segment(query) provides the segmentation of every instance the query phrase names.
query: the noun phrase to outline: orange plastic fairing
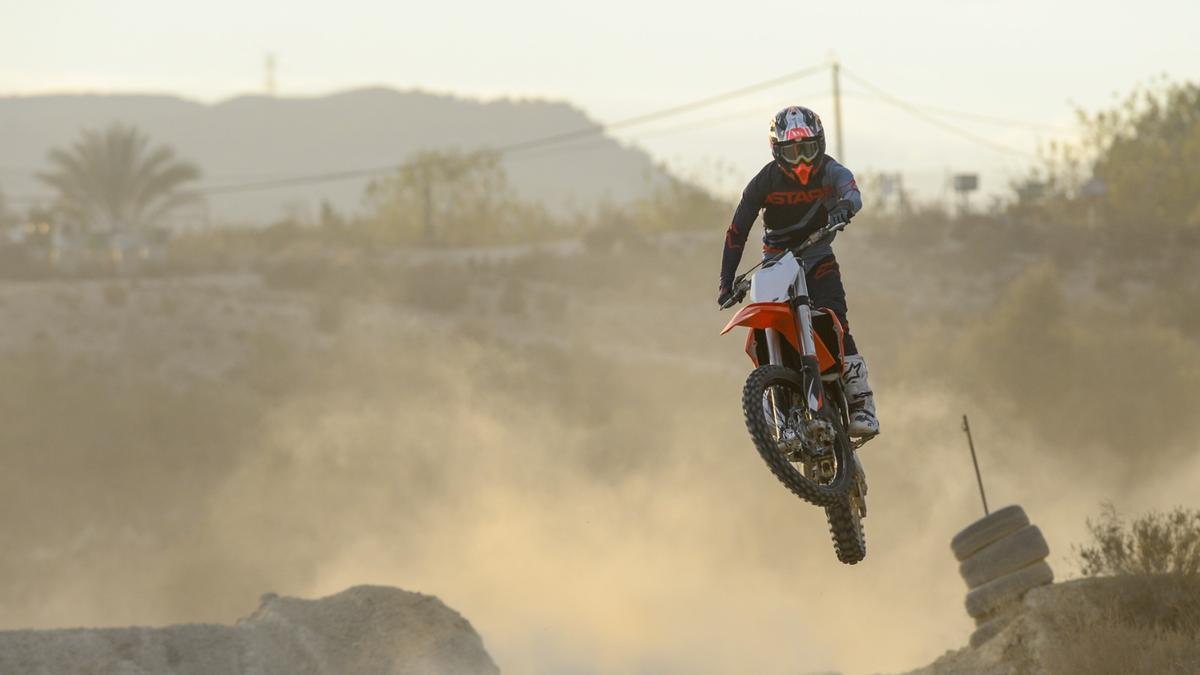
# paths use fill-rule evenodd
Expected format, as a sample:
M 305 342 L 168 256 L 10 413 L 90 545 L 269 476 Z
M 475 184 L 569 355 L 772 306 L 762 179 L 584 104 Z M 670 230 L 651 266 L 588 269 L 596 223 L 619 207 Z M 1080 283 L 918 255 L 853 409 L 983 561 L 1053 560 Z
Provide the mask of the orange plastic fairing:
M 796 332 L 796 321 L 788 303 L 764 302 L 751 304 L 742 308 L 730 321 L 721 332 L 722 336 L 738 326 L 744 326 L 753 330 L 747 337 L 746 352 L 757 365 L 757 354 L 753 329 L 775 328 L 793 347 L 797 353 L 803 353 Z M 839 360 L 820 336 L 814 331 L 813 340 L 820 371 L 827 374 L 838 365 Z M 839 320 L 833 312 L 817 309 L 814 318 L 825 313 L 831 321 L 837 344 L 832 346 L 837 349 L 839 356 L 842 351 L 842 341 L 843 330 Z
M 774 302 L 759 302 L 744 306 L 730 321 L 721 332 L 722 336 L 731 331 L 734 327 L 743 326 L 753 329 L 761 329 L 772 328 L 777 330 L 795 349 L 798 353 L 802 352 L 796 329 L 796 320 L 788 303 Z

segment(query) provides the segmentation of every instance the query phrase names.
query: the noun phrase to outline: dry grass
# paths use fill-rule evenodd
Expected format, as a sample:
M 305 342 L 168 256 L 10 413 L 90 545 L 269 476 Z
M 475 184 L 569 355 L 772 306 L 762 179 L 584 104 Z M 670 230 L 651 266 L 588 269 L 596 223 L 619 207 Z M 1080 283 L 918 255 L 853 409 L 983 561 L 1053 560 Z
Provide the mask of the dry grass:
M 1044 651 L 1043 666 L 1052 675 L 1102 675 L 1106 674 L 1191 675 L 1200 672 L 1200 527 L 1200 511 L 1178 508 L 1168 513 L 1151 512 L 1127 521 L 1109 504 L 1105 505 L 1099 518 L 1087 522 L 1093 541 L 1077 550 L 1078 562 L 1085 576 L 1101 577 L 1093 588 L 1103 592 L 1091 594 L 1090 602 L 1061 607 L 1055 647 Z M 1099 613 L 1086 604 L 1099 605 Z
M 1098 619 L 1094 614 L 1071 613 L 1071 608 L 1064 608 L 1063 629 L 1056 637 L 1056 647 L 1044 651 L 1041 665 L 1050 675 L 1194 675 L 1200 671 L 1200 625 L 1170 627 L 1157 622 L 1140 621 L 1130 615 L 1128 609 L 1114 605 L 1107 606 Z

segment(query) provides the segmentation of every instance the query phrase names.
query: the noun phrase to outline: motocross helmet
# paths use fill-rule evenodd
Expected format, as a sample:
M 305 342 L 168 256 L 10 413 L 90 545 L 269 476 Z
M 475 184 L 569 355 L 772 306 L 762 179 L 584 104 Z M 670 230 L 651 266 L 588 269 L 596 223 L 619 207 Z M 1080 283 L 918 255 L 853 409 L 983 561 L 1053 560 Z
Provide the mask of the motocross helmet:
M 783 170 L 796 178 L 803 184 L 807 183 L 810 175 L 820 162 L 826 150 L 825 134 L 820 118 L 813 110 L 799 106 L 790 106 L 780 111 L 772 120 L 769 138 L 773 156 Z

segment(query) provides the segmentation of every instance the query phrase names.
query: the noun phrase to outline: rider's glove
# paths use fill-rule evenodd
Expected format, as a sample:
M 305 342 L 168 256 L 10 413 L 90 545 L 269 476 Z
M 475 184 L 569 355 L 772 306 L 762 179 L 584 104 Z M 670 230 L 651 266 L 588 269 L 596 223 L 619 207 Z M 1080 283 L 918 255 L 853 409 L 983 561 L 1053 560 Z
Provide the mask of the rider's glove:
M 849 223 L 852 213 L 852 204 L 847 200 L 840 200 L 835 207 L 828 212 L 828 226 L 841 226 Z
M 719 287 L 718 306 L 723 308 L 728 301 L 733 297 L 732 282 L 730 281 L 722 280 Z

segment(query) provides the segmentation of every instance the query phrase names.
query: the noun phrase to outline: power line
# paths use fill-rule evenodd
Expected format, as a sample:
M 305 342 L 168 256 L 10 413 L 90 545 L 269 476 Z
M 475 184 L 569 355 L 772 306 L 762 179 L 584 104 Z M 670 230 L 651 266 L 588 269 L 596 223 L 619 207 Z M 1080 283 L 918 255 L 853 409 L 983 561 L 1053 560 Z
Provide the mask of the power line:
M 708 117 L 678 125 L 638 132 L 629 137 L 632 140 L 640 140 L 688 132 L 717 125 L 735 120 L 745 120 L 747 116 L 763 112 L 763 106 L 756 106 L 752 108 L 743 108 L 736 111 Z M 599 141 L 610 140 L 606 137 L 593 136 L 576 140 L 531 154 L 523 154 L 509 160 L 521 160 L 547 157 L 578 148 L 582 145 Z M 823 100 L 831 95 L 827 92 L 819 92 L 790 97 L 793 99 L 806 100 Z
M 674 116 L 737 98 L 818 73 L 827 66 L 822 64 L 724 93 L 611 123 L 598 125 L 589 128 L 505 146 L 497 150 L 501 154 L 554 144 L 562 141 L 589 136 Z
M 56 198 L 52 195 L 13 195 L 11 196 L 4 196 L 0 200 L 9 203 L 37 203 L 45 201 L 52 201 Z
M 713 96 L 605 124 L 599 124 L 589 127 L 506 145 L 493 149 L 497 154 L 503 155 L 556 145 L 566 142 L 602 135 L 606 132 L 675 116 L 771 88 L 818 73 L 827 67 L 824 63 Z M 211 195 L 254 191 L 359 178 L 389 173 L 396 169 L 395 163 L 390 165 L 298 176 L 248 183 L 213 186 L 199 189 L 198 194 Z
M 762 106 L 751 109 L 743 109 L 736 112 L 705 118 L 679 126 L 639 133 L 633 137 L 639 139 L 655 137 L 677 133 L 710 126 L 736 119 L 743 119 L 748 115 L 762 112 Z M 827 92 L 820 92 L 790 97 L 796 100 L 824 100 L 831 95 Z
M 636 133 L 631 139 L 639 140 L 677 134 L 713 126 L 730 121 L 744 119 L 748 116 L 762 111 L 763 106 L 755 106 L 704 118 L 675 126 Z M 536 159 L 551 156 L 579 148 L 582 145 L 610 139 L 602 135 L 593 134 L 559 142 L 555 147 L 542 148 L 540 152 L 522 153 L 517 157 L 509 158 L 516 160 Z M 281 176 L 250 184 L 256 187 L 262 183 L 279 184 L 297 182 L 301 184 L 308 181 L 311 176 Z M 35 202 L 55 199 L 50 195 L 43 196 L 28 195 L 7 198 L 11 202 Z M 819 100 L 830 97 L 829 92 L 813 92 L 789 98 L 804 100 Z M 356 171 L 353 175 L 348 170 L 344 178 L 360 177 Z M 388 166 L 386 172 L 394 171 L 396 166 Z
M 921 105 L 924 109 L 950 116 L 994 125 L 1045 131 L 1066 132 L 1074 131 L 1071 127 L 989 115 L 980 114 L 928 105 Z
M 392 164 L 386 166 L 290 177 L 249 183 L 221 185 L 200 189 L 196 192 L 203 195 L 227 194 L 256 191 L 309 184 L 337 181 L 390 173 L 396 169 L 396 165 Z
M 606 132 L 671 118 L 782 85 L 823 71 L 829 64 L 823 63 L 719 94 L 624 119 L 501 146 L 493 151 L 501 156 L 541 149 L 545 151 L 521 157 L 535 158 L 562 152 L 580 143 L 607 140 Z M 999 143 L 946 122 L 930 113 L 966 118 L 989 123 L 1032 128 L 1061 129 L 1053 126 L 914 104 L 887 93 L 855 73 L 842 67 L 842 73 L 867 89 L 869 93 L 843 91 L 854 96 L 870 96 L 902 109 L 934 126 L 991 149 L 1028 158 L 1034 155 L 1021 149 Z M 275 177 L 199 188 L 194 193 L 201 195 L 231 194 L 346 180 L 388 174 L 396 170 L 397 163 L 347 170 Z M 669 134 L 719 123 L 747 113 L 734 113 L 700 120 L 680 126 L 655 130 L 636 135 L 635 139 Z M 37 196 L 9 197 L 8 202 L 31 202 L 43 199 Z M 22 168 L 4 167 L 8 172 L 19 172 Z
M 1028 158 L 1036 157 L 1033 153 L 993 141 L 946 122 L 924 111 L 920 108 L 888 93 L 853 72 L 843 68 L 845 75 L 865 87 L 874 94 L 876 98 L 902 109 L 930 124 L 975 143 L 1005 153 L 1018 155 Z
M 1017 119 L 969 112 L 925 104 L 909 103 L 914 107 L 937 114 L 993 125 L 1012 128 L 1021 128 L 1040 131 L 1069 132 L 1074 130 L 1070 127 L 1045 123 L 1040 123 Z M 872 98 L 878 98 L 878 94 L 848 90 L 843 90 L 843 94 L 853 97 Z

